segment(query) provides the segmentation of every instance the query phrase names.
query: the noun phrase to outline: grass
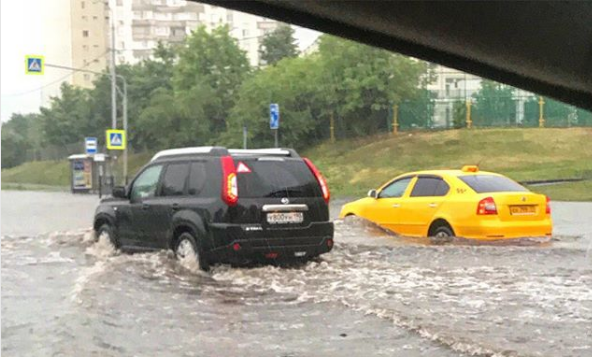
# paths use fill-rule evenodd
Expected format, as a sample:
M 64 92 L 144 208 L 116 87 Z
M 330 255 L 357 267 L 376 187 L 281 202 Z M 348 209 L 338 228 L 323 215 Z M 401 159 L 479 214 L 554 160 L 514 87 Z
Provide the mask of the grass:
M 381 135 L 356 139 L 340 140 L 333 144 L 327 142 L 303 151 L 302 154 L 311 158 L 328 179 L 333 196 L 359 196 L 401 173 L 424 169 L 459 168 L 467 164 L 479 164 L 481 169 L 502 173 L 518 181 L 545 180 L 575 178 L 592 179 L 592 129 L 585 128 L 550 129 L 503 129 L 457 130 L 434 132 L 405 132 L 396 136 Z M 54 186 L 69 186 L 69 167 L 67 161 L 28 162 L 20 166 L 2 171 L 3 189 L 6 183 L 49 185 Z M 548 194 L 553 200 L 592 200 L 591 183 L 585 182 L 531 187 L 535 191 Z M 129 162 L 130 177 L 151 158 L 151 153 L 130 155 Z M 117 171 L 122 172 L 120 158 L 117 162 Z
M 592 129 L 573 128 L 569 129 L 500 129 L 478 130 L 456 130 L 437 132 L 400 133 L 396 136 L 387 135 L 339 141 L 334 144 L 326 143 L 305 151 L 304 154 L 310 157 L 326 176 L 332 191 L 339 195 L 363 195 L 368 189 L 377 187 L 394 176 L 410 171 L 428 169 L 459 168 L 467 164 L 479 164 L 480 169 L 502 173 L 518 181 L 575 178 L 592 179 Z M 575 190 L 582 186 L 573 185 Z M 574 193 L 571 198 L 578 198 Z
M 587 181 L 564 183 L 551 185 L 530 187 L 528 188 L 538 193 L 547 194 L 552 200 L 565 201 L 592 201 L 592 180 L 587 180 Z

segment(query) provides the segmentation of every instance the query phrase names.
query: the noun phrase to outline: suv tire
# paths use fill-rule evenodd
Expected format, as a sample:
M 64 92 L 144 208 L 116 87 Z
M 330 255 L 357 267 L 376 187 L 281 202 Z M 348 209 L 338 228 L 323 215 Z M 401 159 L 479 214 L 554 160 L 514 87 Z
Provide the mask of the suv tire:
M 100 241 L 101 236 L 106 236 L 104 237 L 108 239 L 115 249 L 119 249 L 118 243 L 112 228 L 110 224 L 104 223 L 106 224 L 101 225 L 99 229 L 97 230 L 96 235 L 96 242 Z
M 181 259 L 186 257 L 188 255 L 194 255 L 201 270 L 205 271 L 209 271 L 209 264 L 203 252 L 203 250 L 191 233 L 187 232 L 183 232 L 176 240 L 174 248 L 174 252 L 177 259 Z

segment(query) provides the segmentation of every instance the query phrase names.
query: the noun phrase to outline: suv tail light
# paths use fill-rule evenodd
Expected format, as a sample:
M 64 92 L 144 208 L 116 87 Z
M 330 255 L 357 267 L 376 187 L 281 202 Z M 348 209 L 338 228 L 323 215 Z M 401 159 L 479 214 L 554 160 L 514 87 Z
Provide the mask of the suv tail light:
M 319 184 L 322 192 L 323 197 L 326 203 L 328 203 L 330 199 L 330 192 L 328 186 L 324 177 L 312 162 L 312 161 L 307 158 L 303 158 L 304 161 L 311 171 L 315 177 Z
M 477 215 L 497 215 L 497 208 L 494 200 L 492 197 L 488 197 L 479 201 L 477 209 Z
M 550 199 L 547 195 L 546 197 L 546 214 L 550 215 L 551 213 Z
M 222 179 L 222 198 L 225 203 L 230 206 L 236 205 L 238 201 L 238 187 L 236 170 L 233 158 L 230 156 L 225 156 L 221 158 L 222 172 L 223 172 Z

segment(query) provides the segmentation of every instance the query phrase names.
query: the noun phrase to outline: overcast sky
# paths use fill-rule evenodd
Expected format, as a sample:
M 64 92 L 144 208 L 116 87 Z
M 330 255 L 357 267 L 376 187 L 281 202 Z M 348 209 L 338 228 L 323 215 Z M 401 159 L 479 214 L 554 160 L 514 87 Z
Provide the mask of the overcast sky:
M 8 120 L 13 112 L 24 113 L 37 112 L 43 99 L 46 103 L 48 97 L 58 95 L 60 79 L 68 76 L 68 71 L 46 68 L 44 76 L 25 75 L 25 56 L 33 54 L 44 55 L 48 63 L 71 66 L 67 50 L 70 39 L 69 26 L 69 0 L 3 0 L 0 5 L 1 27 L 0 56 L 1 71 L 0 75 L 1 97 L 0 105 L 2 122 Z M 307 48 L 318 36 L 317 32 L 301 28 L 296 28 L 296 37 L 301 49 Z

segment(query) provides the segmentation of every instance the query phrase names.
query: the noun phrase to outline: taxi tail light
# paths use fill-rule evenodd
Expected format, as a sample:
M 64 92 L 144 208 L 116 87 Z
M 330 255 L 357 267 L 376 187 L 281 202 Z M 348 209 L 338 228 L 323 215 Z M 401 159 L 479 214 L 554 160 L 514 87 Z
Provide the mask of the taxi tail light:
M 223 172 L 222 179 L 222 198 L 225 203 L 230 206 L 235 206 L 238 201 L 238 187 L 236 170 L 233 158 L 230 156 L 225 156 L 221 158 L 222 172 Z
M 330 192 L 326 181 L 322 174 L 320 172 L 312 162 L 312 161 L 307 158 L 302 158 L 315 177 L 319 184 L 322 192 L 323 197 L 326 203 L 329 203 L 330 197 Z
M 477 209 L 477 215 L 496 215 L 498 214 L 496 205 L 494 200 L 492 197 L 488 197 L 479 201 Z
M 546 214 L 551 214 L 550 198 L 547 195 L 546 198 Z

